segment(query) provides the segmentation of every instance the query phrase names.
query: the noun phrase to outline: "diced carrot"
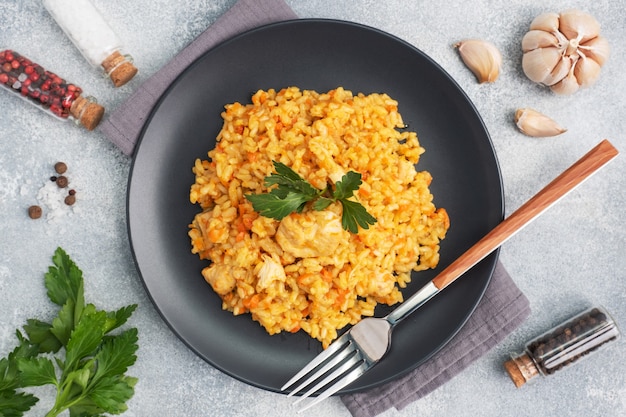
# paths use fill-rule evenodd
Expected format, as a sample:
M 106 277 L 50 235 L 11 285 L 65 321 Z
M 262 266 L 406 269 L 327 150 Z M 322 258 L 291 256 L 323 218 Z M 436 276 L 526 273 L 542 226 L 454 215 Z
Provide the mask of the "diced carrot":
M 326 268 L 322 268 L 321 273 L 322 278 L 324 281 L 329 283 L 332 282 L 333 277 L 330 271 Z
M 223 230 L 221 229 L 211 229 L 209 232 L 208 236 L 209 240 L 213 243 L 216 243 L 221 237 L 223 233 Z
M 370 190 L 366 189 L 362 187 L 358 190 L 359 195 L 363 197 L 367 197 L 371 195 L 371 194 Z
M 301 285 L 305 283 L 309 278 L 313 276 L 313 274 L 311 273 L 306 273 L 298 276 L 297 280 L 296 280 L 299 285 Z
M 333 307 L 337 308 L 338 309 L 344 304 L 345 300 L 346 290 L 338 289 L 338 295 L 334 302 Z
M 253 223 L 256 218 L 256 216 L 252 214 L 248 215 L 247 215 L 242 218 L 243 223 L 246 230 L 251 230 L 253 225 Z
M 260 299 L 260 298 L 259 294 L 255 294 L 251 296 L 244 298 L 242 302 L 244 306 L 248 309 L 252 309 L 257 307 L 259 303 Z

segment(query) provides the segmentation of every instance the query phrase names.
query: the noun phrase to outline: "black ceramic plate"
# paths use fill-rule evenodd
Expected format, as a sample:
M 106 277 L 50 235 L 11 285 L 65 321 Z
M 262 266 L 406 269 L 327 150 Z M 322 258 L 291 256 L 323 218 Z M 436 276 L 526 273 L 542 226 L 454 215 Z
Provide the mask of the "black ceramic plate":
M 323 20 L 296 20 L 265 26 L 234 38 L 209 51 L 182 74 L 162 97 L 146 125 L 134 159 L 128 187 L 128 226 L 133 253 L 145 287 L 156 308 L 173 331 L 195 352 L 213 366 L 232 376 L 255 386 L 274 391 L 321 350 L 319 343 L 303 333 L 270 336 L 247 315 L 235 317 L 222 309 L 220 300 L 202 278 L 200 270 L 208 264 L 191 254 L 187 227 L 200 208 L 189 203 L 188 192 L 194 178 L 191 169 L 196 158 L 206 158 L 222 125 L 220 114 L 225 104 L 237 101 L 247 103 L 255 90 L 293 86 L 322 92 L 341 86 L 356 93 L 385 92 L 397 100 L 405 122 L 415 131 L 426 150 L 418 169 L 430 171 L 434 178 L 431 187 L 436 205 L 446 208 L 451 220 L 451 229 L 442 245 L 440 266 L 436 270 L 414 274 L 412 283 L 404 292 L 406 297 L 414 292 L 503 219 L 503 203 L 500 173 L 490 138 L 476 110 L 466 95 L 444 70 L 424 54 L 406 42 L 378 30 L 346 22 Z M 445 345 L 472 314 L 491 278 L 497 255 L 493 254 L 399 325 L 394 333 L 392 349 L 381 363 L 341 393 L 355 392 L 386 382 L 416 367 Z M 389 308 L 376 310 L 383 315 Z

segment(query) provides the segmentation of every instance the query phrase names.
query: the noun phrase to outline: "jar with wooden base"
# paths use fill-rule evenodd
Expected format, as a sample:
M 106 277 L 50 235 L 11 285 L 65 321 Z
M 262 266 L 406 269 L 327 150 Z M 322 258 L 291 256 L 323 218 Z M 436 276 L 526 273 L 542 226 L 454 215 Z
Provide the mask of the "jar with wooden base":
M 81 87 L 67 81 L 48 69 L 12 49 L 0 48 L 0 86 L 27 101 L 44 112 L 61 120 L 72 120 L 89 130 L 94 130 L 101 120 L 105 110 L 93 97 L 84 95 Z
M 518 388 L 538 376 L 548 376 L 577 362 L 583 358 L 616 340 L 620 335 L 617 325 L 605 309 L 601 307 L 595 307 L 586 310 L 567 321 L 546 332 L 527 343 L 523 352 L 511 355 L 511 359 L 505 362 L 504 366 L 513 382 Z
M 43 4 L 50 14 L 68 37 L 78 49 L 91 66 L 102 69 L 105 77 L 110 78 L 115 87 L 120 87 L 132 79 L 138 71 L 134 64 L 131 56 L 123 52 L 123 46 L 120 39 L 103 16 L 90 0 L 43 0 Z

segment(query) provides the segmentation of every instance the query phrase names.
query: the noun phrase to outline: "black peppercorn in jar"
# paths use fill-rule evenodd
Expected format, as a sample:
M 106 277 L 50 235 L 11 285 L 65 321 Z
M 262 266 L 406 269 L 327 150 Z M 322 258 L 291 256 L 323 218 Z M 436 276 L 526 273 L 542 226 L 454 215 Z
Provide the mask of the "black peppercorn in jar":
M 84 97 L 82 88 L 74 84 L 68 82 L 53 72 L 46 69 L 37 63 L 13 50 L 0 48 L 0 85 L 24 99 L 49 114 L 63 120 L 74 119 L 77 124 L 81 124 L 89 130 L 93 130 L 99 123 L 104 113 L 104 108 L 98 104 L 93 97 Z
M 600 348 L 619 337 L 619 331 L 614 321 L 602 307 L 595 307 L 584 311 L 566 322 L 557 326 L 527 343 L 523 353 L 514 355 L 504 364 L 505 368 L 515 385 L 519 387 L 538 375 L 548 376 L 561 369 L 566 367 Z

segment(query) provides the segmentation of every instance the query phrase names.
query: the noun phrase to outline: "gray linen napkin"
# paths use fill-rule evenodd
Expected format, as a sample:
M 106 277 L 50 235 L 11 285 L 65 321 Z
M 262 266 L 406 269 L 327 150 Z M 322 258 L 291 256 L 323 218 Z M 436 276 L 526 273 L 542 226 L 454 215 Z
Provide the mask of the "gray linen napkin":
M 431 359 L 402 378 L 370 391 L 343 396 L 342 400 L 354 417 L 372 417 L 392 407 L 399 409 L 431 392 L 459 373 L 475 360 L 497 344 L 526 319 L 530 313 L 528 301 L 515 284 L 502 266 L 498 263 L 493 277 L 485 295 L 468 321 L 455 338 Z M 100 130 L 127 155 L 132 155 L 144 124 L 154 106 L 173 80 L 190 64 L 205 52 L 221 42 L 244 31 L 268 23 L 297 18 L 295 14 L 283 0 L 239 0 L 236 4 L 159 71 L 143 83 L 136 91 L 100 125 Z

